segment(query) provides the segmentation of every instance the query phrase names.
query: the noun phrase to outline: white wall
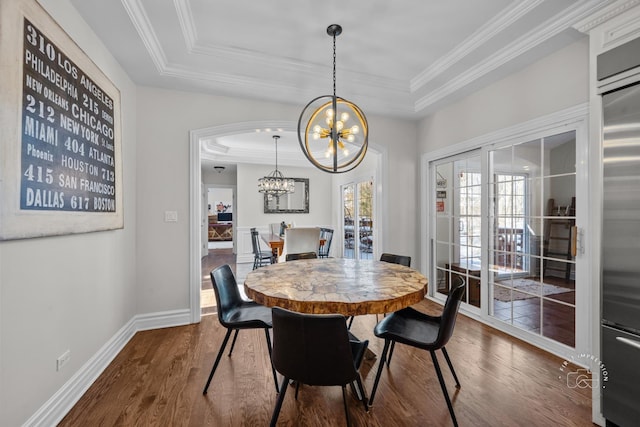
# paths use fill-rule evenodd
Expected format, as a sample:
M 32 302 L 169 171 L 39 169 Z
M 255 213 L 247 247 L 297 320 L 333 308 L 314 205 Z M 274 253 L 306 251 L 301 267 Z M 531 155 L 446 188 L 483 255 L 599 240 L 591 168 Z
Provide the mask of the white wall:
M 318 226 L 330 224 L 332 208 L 330 195 L 332 191 L 330 175 L 315 168 L 280 166 L 280 170 L 285 176 L 295 178 L 309 178 L 309 213 L 284 213 L 264 214 L 264 195 L 258 192 L 257 185 L 258 179 L 264 177 L 272 171 L 275 166 L 247 164 L 238 164 L 238 207 L 237 211 L 238 219 L 237 227 L 267 227 L 269 223 L 294 223 L 298 226 Z
M 124 207 L 124 229 L 84 234 L 0 242 L 0 426 L 20 426 L 41 407 L 110 339 L 137 313 L 135 288 L 136 249 L 136 137 L 135 133 L 136 113 L 136 88 L 114 59 L 66 0 L 40 0 L 47 10 L 120 90 L 122 102 L 122 143 Z M 67 350 L 71 350 L 71 359 L 60 372 L 56 372 L 56 359 Z
M 202 181 L 205 185 L 234 186 L 236 185 L 236 171 L 226 170 L 220 173 L 210 169 L 202 168 L 202 176 L 201 174 Z
M 457 143 L 577 105 L 588 101 L 588 69 L 589 64 L 588 39 L 584 38 L 548 56 L 528 67 L 471 95 L 457 103 L 447 107 L 422 120 L 419 125 L 419 152 L 425 153 Z

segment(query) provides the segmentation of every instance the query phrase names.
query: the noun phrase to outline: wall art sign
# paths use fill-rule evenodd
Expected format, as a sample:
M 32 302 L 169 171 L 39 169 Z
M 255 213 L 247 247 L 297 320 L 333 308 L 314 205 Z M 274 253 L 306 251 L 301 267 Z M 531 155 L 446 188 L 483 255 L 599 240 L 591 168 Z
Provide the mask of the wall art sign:
M 24 210 L 44 210 L 102 212 L 116 212 L 114 102 L 109 96 L 33 24 L 25 17 L 24 24 L 24 36 L 22 148 L 22 163 L 20 208 Z
M 4 59 L 18 53 L 21 61 L 11 64 L 0 58 L 2 68 L 10 70 L 9 78 L 0 84 L 16 101 L 15 110 L 2 118 L 2 137 L 4 165 L 0 187 L 2 198 L 0 232 L 0 240 L 16 239 L 78 233 L 123 228 L 120 116 L 120 93 L 101 71 L 38 4 L 13 2 L 9 13 L 17 14 L 21 25 L 3 26 L 8 7 L 6 2 L 0 12 L 3 16 L 0 50 Z

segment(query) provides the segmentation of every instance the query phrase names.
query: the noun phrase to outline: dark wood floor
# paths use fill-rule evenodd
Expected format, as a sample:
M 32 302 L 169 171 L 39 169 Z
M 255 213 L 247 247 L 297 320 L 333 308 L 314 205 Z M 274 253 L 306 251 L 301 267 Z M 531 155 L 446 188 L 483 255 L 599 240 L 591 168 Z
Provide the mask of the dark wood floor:
M 575 281 L 556 277 L 546 276 L 543 281 L 548 284 L 567 289 L 567 292 L 552 294 L 542 298 L 514 292 L 514 301 L 505 301 L 493 300 L 493 315 L 500 320 L 533 333 L 541 335 L 575 348 Z M 531 277 L 532 280 L 539 281 L 540 277 Z
M 208 256 L 203 257 L 201 261 L 201 275 L 202 279 L 201 286 L 201 303 L 202 309 L 201 313 L 204 315 L 211 314 L 216 312 L 215 305 L 215 300 L 211 283 L 210 272 L 221 265 L 228 264 L 232 267 L 234 274 L 236 273 L 236 258 L 231 249 L 209 249 Z
M 203 397 L 202 390 L 225 331 L 219 324 L 216 316 L 204 316 L 200 324 L 138 332 L 63 420 L 60 426 L 264 426 L 268 424 L 277 395 L 274 386 L 263 333 L 259 331 L 241 331 L 232 357 L 223 357 L 208 394 Z M 457 391 L 440 353 L 440 358 L 459 423 L 464 426 L 591 426 L 591 393 L 589 389 L 570 388 L 560 370 L 564 360 L 459 314 L 454 336 L 447 347 L 463 387 Z M 391 368 L 385 368 L 373 408 L 367 414 L 349 392 L 349 409 L 355 426 L 448 426 L 452 425 L 428 352 L 397 345 Z M 345 424 L 340 387 L 302 387 L 297 402 L 293 393 L 287 393 L 279 421 L 281 426 L 329 426 Z M 351 329 L 359 337 L 370 340 L 370 349 L 377 354 L 381 353 L 383 343 L 372 334 L 376 316 L 359 316 Z M 362 372 L 368 391 L 372 386 L 378 360 L 370 359 L 363 363 Z M 435 314 L 441 309 L 436 303 L 425 300 L 415 306 L 419 310 Z

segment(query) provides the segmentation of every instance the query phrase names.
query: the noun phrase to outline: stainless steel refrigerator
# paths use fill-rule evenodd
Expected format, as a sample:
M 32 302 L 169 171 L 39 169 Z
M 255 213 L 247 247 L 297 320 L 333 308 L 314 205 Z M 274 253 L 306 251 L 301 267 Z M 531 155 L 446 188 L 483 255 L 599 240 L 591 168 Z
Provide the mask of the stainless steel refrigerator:
M 604 123 L 603 134 L 603 223 L 602 272 L 602 312 L 601 359 L 606 380 L 602 385 L 602 410 L 608 425 L 629 426 L 640 426 L 640 45 L 637 41 L 598 58 L 599 76 L 603 81 L 617 75 L 619 84 L 608 84 L 609 90 L 602 94 Z M 601 74 L 600 70 L 609 70 Z

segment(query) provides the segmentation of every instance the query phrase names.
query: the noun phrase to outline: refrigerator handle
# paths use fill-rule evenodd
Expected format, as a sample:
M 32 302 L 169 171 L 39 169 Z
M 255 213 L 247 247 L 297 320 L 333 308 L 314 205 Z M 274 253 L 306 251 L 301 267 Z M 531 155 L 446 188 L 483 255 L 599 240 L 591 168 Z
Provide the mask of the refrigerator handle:
M 629 345 L 638 349 L 640 349 L 640 342 L 624 337 L 617 336 L 616 339 L 616 340 L 628 345 Z

